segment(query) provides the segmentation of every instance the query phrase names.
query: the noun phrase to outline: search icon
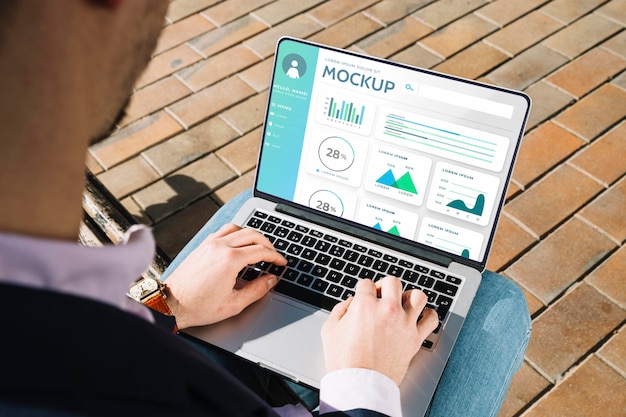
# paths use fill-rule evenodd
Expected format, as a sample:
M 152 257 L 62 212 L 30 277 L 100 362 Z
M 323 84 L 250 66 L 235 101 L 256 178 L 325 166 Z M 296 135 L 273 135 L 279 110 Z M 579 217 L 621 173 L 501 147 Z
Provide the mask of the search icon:
M 400 91 L 402 91 L 406 94 L 416 95 L 417 93 L 418 86 L 419 84 L 415 82 L 407 80 L 405 80 L 404 83 L 404 89 Z

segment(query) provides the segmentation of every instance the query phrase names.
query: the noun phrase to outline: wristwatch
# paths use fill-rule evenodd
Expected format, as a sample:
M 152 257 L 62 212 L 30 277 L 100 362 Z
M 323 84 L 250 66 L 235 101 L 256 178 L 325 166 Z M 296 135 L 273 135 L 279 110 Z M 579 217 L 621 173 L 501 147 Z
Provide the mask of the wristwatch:
M 144 304 L 150 308 L 168 316 L 174 316 L 166 301 L 167 296 L 165 292 L 167 288 L 166 284 L 157 279 L 147 277 L 143 277 L 132 283 L 130 287 L 128 295 L 133 299 Z M 174 333 L 179 332 L 177 327 L 175 324 Z

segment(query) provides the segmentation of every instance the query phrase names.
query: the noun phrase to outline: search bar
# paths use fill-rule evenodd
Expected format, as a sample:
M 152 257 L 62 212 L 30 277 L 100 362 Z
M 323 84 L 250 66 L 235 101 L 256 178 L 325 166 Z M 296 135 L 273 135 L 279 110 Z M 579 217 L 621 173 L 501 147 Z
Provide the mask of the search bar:
M 510 105 L 457 92 L 432 86 L 421 84 L 418 93 L 419 97 L 425 98 L 466 108 L 472 110 L 478 111 L 509 119 L 513 116 L 514 107 Z

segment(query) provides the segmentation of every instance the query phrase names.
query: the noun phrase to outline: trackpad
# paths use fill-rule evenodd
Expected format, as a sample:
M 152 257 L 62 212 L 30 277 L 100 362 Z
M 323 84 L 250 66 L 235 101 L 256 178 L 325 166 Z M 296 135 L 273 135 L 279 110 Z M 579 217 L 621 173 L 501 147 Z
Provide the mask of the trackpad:
M 313 386 L 319 386 L 319 381 L 325 373 L 325 368 L 321 338 L 320 334 L 322 325 L 329 315 L 323 311 L 308 311 L 277 299 L 272 298 L 265 307 L 254 325 L 241 349 L 248 357 L 264 366 L 279 372 L 294 380 L 303 382 Z

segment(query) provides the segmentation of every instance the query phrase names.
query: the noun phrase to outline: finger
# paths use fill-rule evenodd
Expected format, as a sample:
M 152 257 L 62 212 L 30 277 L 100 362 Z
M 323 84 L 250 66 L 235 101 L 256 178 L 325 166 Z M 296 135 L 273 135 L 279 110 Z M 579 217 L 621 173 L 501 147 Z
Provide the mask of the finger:
M 329 315 L 328 320 L 332 320 L 337 321 L 341 319 L 346 313 L 353 299 L 353 297 L 351 297 L 341 302 L 340 302 L 334 306 Z
M 254 264 L 262 261 L 271 263 L 282 266 L 288 262 L 285 257 L 272 248 L 268 248 L 264 246 L 255 244 L 234 249 L 236 252 L 237 258 L 239 258 L 248 265 Z
M 380 298 L 384 298 L 395 302 L 402 303 L 402 285 L 401 281 L 396 278 L 392 276 L 386 276 L 381 280 L 377 281 L 376 284 Z
M 436 329 L 439 324 L 438 316 L 435 310 L 427 308 L 422 311 L 422 316 L 416 324 L 419 337 L 424 339 Z
M 234 291 L 235 302 L 233 306 L 237 310 L 236 313 L 238 313 L 248 306 L 261 298 L 269 292 L 276 284 L 278 280 L 276 276 L 268 274 L 264 274 L 247 283 L 241 287 Z
M 405 310 L 411 319 L 417 319 L 424 309 L 426 305 L 427 301 L 427 297 L 423 292 L 419 290 L 414 289 L 406 291 L 402 294 L 402 304 Z
M 208 236 L 212 236 L 215 238 L 220 238 L 231 234 L 239 230 L 241 230 L 241 227 L 231 223 L 226 223 L 228 224 L 225 224 L 219 229 L 215 232 Z
M 377 297 L 377 293 L 378 293 L 376 284 L 372 280 L 368 279 L 362 279 L 357 282 L 355 289 L 355 298 L 356 296 L 360 297 L 364 295 L 368 295 L 372 296 Z
M 237 230 L 227 235 L 223 236 L 223 241 L 229 246 L 234 248 L 247 246 L 252 245 L 260 245 L 270 249 L 274 250 L 274 247 L 268 239 L 260 233 L 252 229 L 247 228 Z

